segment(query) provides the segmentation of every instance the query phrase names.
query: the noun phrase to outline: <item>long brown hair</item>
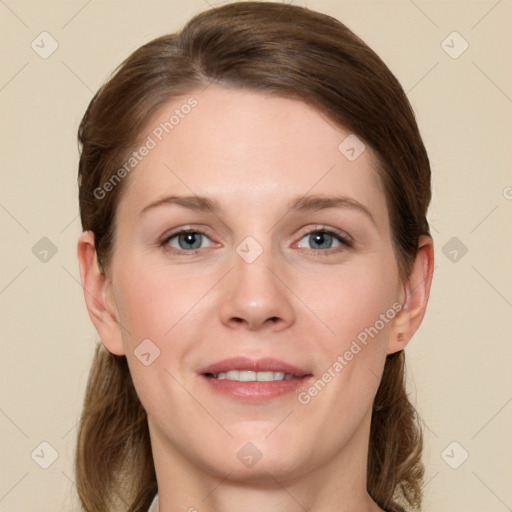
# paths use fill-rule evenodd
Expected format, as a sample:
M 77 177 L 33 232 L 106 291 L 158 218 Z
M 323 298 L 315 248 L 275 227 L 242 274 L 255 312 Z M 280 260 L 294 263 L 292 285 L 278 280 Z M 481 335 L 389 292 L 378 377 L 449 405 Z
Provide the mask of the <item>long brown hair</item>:
M 206 11 L 196 16 L 178 33 L 157 38 L 138 49 L 124 61 L 91 100 L 80 126 L 79 200 L 82 228 L 93 232 L 100 269 L 108 273 L 115 237 L 115 213 L 127 178 L 104 194 L 98 194 L 144 135 L 145 124 L 164 102 L 215 82 L 227 86 L 257 90 L 306 102 L 355 134 L 373 149 L 379 161 L 378 171 L 384 186 L 391 224 L 393 244 L 401 277 L 407 278 L 416 254 L 420 235 L 430 235 L 426 215 L 431 196 L 429 161 L 409 102 L 399 82 L 378 56 L 359 38 L 338 20 L 305 8 L 279 3 L 239 2 Z M 157 490 L 156 478 L 145 411 L 135 391 L 125 357 L 112 354 L 98 344 L 88 382 L 76 447 L 76 485 L 83 509 L 88 512 L 124 511 L 145 512 Z M 381 508 L 394 512 L 421 506 L 424 467 L 421 461 L 422 431 L 414 408 L 408 398 L 405 385 L 404 352 L 400 351 L 387 357 L 381 383 L 374 400 L 369 446 L 367 481 L 368 492 Z

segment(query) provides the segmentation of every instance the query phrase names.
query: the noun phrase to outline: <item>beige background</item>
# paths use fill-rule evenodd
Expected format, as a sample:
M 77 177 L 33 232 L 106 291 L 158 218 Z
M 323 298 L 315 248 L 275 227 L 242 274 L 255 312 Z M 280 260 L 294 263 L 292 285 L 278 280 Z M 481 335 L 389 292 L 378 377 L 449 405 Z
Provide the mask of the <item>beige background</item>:
M 510 368 L 512 349 L 512 273 L 511 266 L 512 174 L 511 170 L 512 116 L 512 0 L 446 1 L 314 1 L 294 2 L 328 13 L 343 21 L 379 53 L 402 83 L 415 110 L 432 163 L 434 196 L 429 216 L 436 245 L 436 267 L 430 303 L 424 323 L 408 348 L 411 388 L 428 429 L 425 461 L 428 467 L 425 512 L 504 512 L 512 509 L 512 380 Z M 76 258 L 76 241 L 80 230 L 77 201 L 77 125 L 92 95 L 109 73 L 128 54 L 149 39 L 176 30 L 195 13 L 221 3 L 210 0 L 148 1 L 0 1 L 2 64 L 0 71 L 1 151 L 0 219 L 2 230 L 0 301 L 2 324 L 0 427 L 2 446 L 0 493 L 0 512 L 77 511 L 72 464 L 77 422 L 96 334 L 85 309 Z M 30 45 L 45 30 L 58 42 L 58 49 L 44 60 Z M 58 251 L 42 259 L 43 236 L 51 240 Z M 51 462 L 52 449 L 39 443 L 48 442 L 59 455 L 47 470 L 39 466 Z M 455 470 L 447 464 L 460 464 L 466 450 L 470 457 Z M 464 40 L 470 45 L 457 59 L 451 57 L 464 48 Z

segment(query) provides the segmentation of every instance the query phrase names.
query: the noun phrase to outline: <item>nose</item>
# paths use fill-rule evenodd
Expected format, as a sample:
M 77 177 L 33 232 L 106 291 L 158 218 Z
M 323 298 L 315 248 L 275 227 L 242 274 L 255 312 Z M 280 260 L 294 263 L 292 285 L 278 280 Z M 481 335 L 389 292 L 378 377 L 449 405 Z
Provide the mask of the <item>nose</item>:
M 265 251 L 254 261 L 250 263 L 241 258 L 238 254 L 234 254 L 234 269 L 229 274 L 229 278 L 223 281 L 226 290 L 220 310 L 220 316 L 222 323 L 231 328 L 238 329 L 244 328 L 251 331 L 266 329 L 277 331 L 284 329 L 295 322 L 295 312 L 292 302 L 293 293 L 287 286 L 284 272 L 280 272 L 272 258 L 271 251 Z

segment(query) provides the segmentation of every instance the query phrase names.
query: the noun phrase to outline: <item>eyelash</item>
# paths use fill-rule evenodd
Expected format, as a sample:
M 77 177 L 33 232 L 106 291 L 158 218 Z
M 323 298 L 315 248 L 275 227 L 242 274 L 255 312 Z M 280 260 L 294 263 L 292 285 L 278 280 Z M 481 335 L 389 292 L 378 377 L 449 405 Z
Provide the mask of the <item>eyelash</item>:
M 319 233 L 324 234 L 331 235 L 340 242 L 343 248 L 336 248 L 323 250 L 321 249 L 307 249 L 305 250 L 315 255 L 328 256 L 346 249 L 353 248 L 353 243 L 351 239 L 340 231 L 334 229 L 321 226 L 317 226 L 315 229 L 308 231 L 301 235 L 299 241 L 306 236 Z M 190 250 L 177 249 L 169 246 L 170 240 L 180 235 L 191 233 L 203 235 L 209 238 L 207 234 L 202 231 L 195 229 L 182 229 L 167 236 L 166 235 L 159 245 L 169 252 L 180 254 L 187 253 L 194 256 L 201 248 Z

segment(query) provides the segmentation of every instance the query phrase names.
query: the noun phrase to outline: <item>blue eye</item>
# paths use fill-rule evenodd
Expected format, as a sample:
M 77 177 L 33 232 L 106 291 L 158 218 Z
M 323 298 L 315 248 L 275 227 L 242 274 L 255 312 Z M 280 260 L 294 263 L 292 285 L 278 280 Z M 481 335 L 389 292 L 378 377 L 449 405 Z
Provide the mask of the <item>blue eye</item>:
M 345 238 L 333 231 L 325 229 L 320 229 L 308 233 L 299 241 L 299 245 L 302 241 L 302 240 L 309 239 L 311 244 L 309 248 L 313 250 L 332 249 L 343 245 L 347 247 L 351 247 L 351 243 Z M 333 243 L 335 244 L 333 248 Z
M 340 250 L 344 247 L 351 248 L 353 244 L 349 236 L 345 237 L 336 231 L 329 229 L 320 228 L 309 232 L 300 239 L 297 247 L 311 250 L 316 254 L 331 254 Z M 164 238 L 161 243 L 164 248 L 172 252 L 186 252 L 193 253 L 198 250 L 214 245 L 206 234 L 200 231 L 191 229 L 183 229 Z M 308 244 L 310 247 L 302 247 L 304 243 Z M 303 242 L 303 240 L 309 240 L 307 242 Z
M 208 246 L 208 244 L 205 246 L 202 245 L 202 237 L 206 237 L 204 233 L 194 230 L 183 230 L 168 237 L 163 241 L 163 245 L 170 245 L 173 249 L 190 250 L 196 250 Z M 178 247 L 170 242 L 175 239 L 177 240 Z

